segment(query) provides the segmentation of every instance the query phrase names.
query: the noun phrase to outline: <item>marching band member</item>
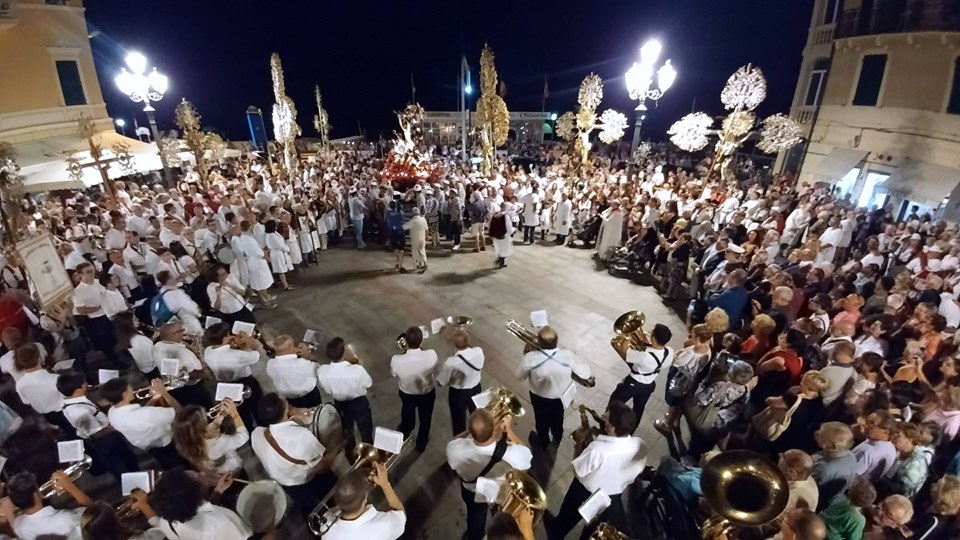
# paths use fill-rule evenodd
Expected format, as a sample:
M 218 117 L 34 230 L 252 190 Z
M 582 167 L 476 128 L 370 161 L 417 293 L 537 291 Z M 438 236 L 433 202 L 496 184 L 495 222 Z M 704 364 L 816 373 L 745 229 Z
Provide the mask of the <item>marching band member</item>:
M 323 391 L 334 399 L 334 406 L 340 414 L 345 432 L 351 432 L 355 423 L 363 442 L 373 443 L 373 429 L 372 414 L 366 391 L 372 386 L 372 379 L 364 367 L 357 362 L 351 362 L 344 359 L 345 345 L 343 338 L 336 337 L 326 345 L 326 356 L 331 360 L 330 364 L 320 365 L 317 369 L 317 378 Z
M 423 453 L 428 442 L 436 393 L 434 386 L 438 358 L 435 350 L 421 350 L 423 334 L 419 327 L 411 327 L 403 334 L 408 348 L 404 353 L 392 356 L 390 364 L 391 375 L 398 378 L 399 392 L 401 403 L 401 420 L 398 430 L 403 433 L 405 439 L 412 435 L 418 416 L 420 424 L 417 435 L 416 450 Z
M 245 289 L 239 280 L 223 266 L 217 264 L 212 266 L 209 272 L 209 283 L 207 287 L 207 293 L 213 314 L 227 323 L 232 324 L 237 321 L 256 323 L 256 319 L 245 298 Z
M 241 384 L 250 389 L 250 396 L 237 406 L 246 425 L 250 427 L 256 426 L 256 410 L 263 393 L 261 386 L 250 368 L 259 362 L 263 356 L 262 345 L 256 340 L 245 334 L 232 336 L 230 326 L 225 323 L 217 323 L 208 328 L 203 339 L 205 347 L 203 360 L 213 373 L 218 382 L 235 383 Z
M 552 442 L 558 446 L 562 439 L 563 427 L 563 413 L 565 406 L 561 398 L 565 392 L 571 391 L 572 373 L 584 379 L 590 378 L 590 367 L 570 351 L 558 348 L 558 337 L 556 332 L 551 326 L 543 326 L 538 333 L 539 349 L 528 352 L 523 356 L 519 376 L 520 380 L 530 380 L 530 398 L 534 411 L 536 431 L 531 434 L 531 443 L 545 449 Z
M 202 314 L 199 306 L 180 285 L 180 280 L 178 276 L 167 270 L 162 270 L 156 275 L 157 283 L 161 287 L 159 293 L 167 307 L 182 324 L 187 334 L 198 336 L 203 334 L 203 326 L 200 321 Z
M 295 508 L 302 516 L 307 516 L 319 502 L 334 486 L 336 479 L 331 470 L 332 465 L 342 448 L 325 448 L 309 429 L 295 422 L 290 414 L 296 412 L 279 394 L 269 393 L 261 401 L 257 416 L 262 426 L 255 429 L 251 436 L 251 445 L 269 477 L 280 484 L 291 498 Z
M 124 259 L 122 251 L 118 250 L 112 250 L 108 252 L 108 259 L 112 263 L 108 271 L 110 275 L 116 276 L 119 281 L 120 289 L 128 300 L 135 301 L 144 298 L 139 280 L 136 273 L 130 263 Z
M 16 368 L 22 375 L 16 381 L 15 385 L 16 391 L 23 404 L 31 406 L 36 412 L 44 416 L 49 422 L 66 430 L 72 435 L 72 428 L 63 415 L 63 397 L 56 389 L 57 375 L 44 368 L 41 348 L 32 343 L 28 343 L 17 348 L 14 355 Z
M 113 321 L 119 348 L 127 351 L 142 374 L 149 380 L 160 377 L 157 363 L 153 355 L 154 342 L 138 329 L 138 321 L 134 315 L 129 313 L 119 313 Z
M 515 469 L 526 470 L 530 468 L 532 457 L 531 451 L 523 445 L 513 431 L 509 417 L 500 425 L 496 425 L 496 420 L 487 409 L 479 409 L 472 412 L 468 421 L 468 429 L 446 445 L 447 462 L 461 480 L 461 496 L 467 508 L 467 526 L 466 539 L 471 540 L 481 540 L 484 535 L 487 511 L 487 504 L 476 502 L 476 483 L 478 478 L 488 476 L 495 466 L 502 461 Z
M 317 364 L 301 357 L 300 347 L 296 344 L 291 336 L 283 334 L 274 339 L 273 345 L 276 355 L 267 362 L 266 371 L 278 393 L 295 407 L 308 408 L 320 405 L 322 400 L 317 383 Z
M 545 517 L 545 524 L 550 540 L 562 539 L 575 527 L 580 518 L 578 509 L 592 493 L 601 490 L 613 500 L 605 514 L 613 514 L 620 505 L 620 495 L 645 468 L 647 450 L 640 438 L 631 435 L 636 424 L 634 412 L 622 402 L 613 401 L 604 414 L 600 433 L 591 442 L 592 434 L 589 429 L 575 431 L 575 457 L 572 463 L 576 476 L 567 491 L 556 517 Z M 602 519 L 595 519 L 592 523 L 596 525 Z
M 40 494 L 36 476 L 29 472 L 20 472 L 11 477 L 6 486 L 7 496 L 18 511 L 16 517 L 10 516 L 13 529 L 19 540 L 34 540 L 47 537 L 56 537 L 71 540 L 80 540 L 80 517 L 84 507 L 93 504 L 93 500 L 75 485 L 64 472 L 58 470 L 53 473 L 52 479 L 58 487 L 71 496 L 81 508 L 59 510 L 44 504 Z
M 150 387 L 152 396 L 146 405 L 135 404 L 135 391 L 124 379 L 112 379 L 101 385 L 100 390 L 102 398 L 112 405 L 107 414 L 110 424 L 126 438 L 133 446 L 150 452 L 165 470 L 186 464 L 183 459 L 177 452 L 172 442 L 172 424 L 176 414 L 181 408 L 180 404 L 171 396 L 160 379 L 151 380 Z M 161 402 L 164 406 L 152 405 Z
M 167 537 L 179 540 L 242 540 L 251 538 L 253 533 L 247 524 L 233 511 L 204 499 L 208 487 L 193 472 L 178 470 L 164 473 L 157 481 L 154 489 L 150 496 L 150 507 L 154 512 L 148 512 L 151 524 L 158 527 Z M 232 484 L 232 477 L 227 475 L 215 486 L 214 497 L 219 497 Z
M 355 540 L 360 536 L 372 539 L 395 540 L 404 533 L 406 518 L 404 507 L 389 481 L 387 472 L 383 464 L 375 461 L 373 474 L 369 480 L 363 470 L 353 470 L 338 480 L 334 492 L 334 500 L 337 506 L 337 510 L 330 510 L 326 516 L 328 520 L 336 519 L 322 537 L 328 540 Z M 384 494 L 389 510 L 384 512 L 367 503 L 371 479 L 373 484 L 381 488 Z M 335 517 L 338 510 L 339 517 Z
M 189 379 L 185 385 L 170 391 L 182 404 L 195 404 L 208 408 L 213 405 L 213 400 L 211 395 L 201 383 L 204 375 L 203 365 L 197 356 L 184 342 L 186 332 L 184 325 L 178 322 L 169 322 L 162 325 L 159 329 L 159 339 L 153 346 L 153 358 L 162 371 L 162 362 L 166 359 L 176 359 L 179 363 L 177 375 L 189 374 Z
M 468 334 L 463 331 L 457 331 L 452 338 L 457 352 L 447 359 L 437 375 L 437 383 L 441 386 L 449 385 L 448 401 L 454 437 L 460 434 L 465 430 L 465 419 L 477 408 L 471 398 L 481 392 L 480 382 L 484 361 L 484 353 L 480 347 L 471 347 Z
M 669 328 L 662 324 L 656 324 L 650 333 L 651 343 L 645 350 L 641 351 L 632 348 L 628 349 L 625 360 L 630 367 L 630 372 L 616 388 L 611 395 L 609 403 L 618 402 L 626 403 L 633 399 L 633 409 L 636 420 L 634 430 L 638 426 L 643 414 L 645 406 L 650 396 L 655 390 L 657 377 L 664 366 L 669 366 L 673 363 L 674 351 L 666 345 L 672 337 L 672 333 Z
M 138 274 L 146 298 L 152 297 L 155 293 L 157 288 L 152 276 L 156 273 L 156 267 L 159 263 L 160 259 L 155 250 L 148 244 L 142 241 L 140 236 L 136 231 L 128 230 L 126 234 L 127 246 L 123 251 L 124 258 Z
M 177 413 L 173 425 L 173 441 L 178 453 L 189 461 L 191 465 L 207 479 L 229 474 L 240 476 L 244 475 L 243 462 L 237 451 L 249 441 L 249 433 L 240 417 L 235 404 L 228 398 L 220 404 L 220 413 L 212 420 L 208 419 L 207 410 L 195 405 L 187 406 Z M 226 424 L 233 424 L 229 428 L 225 423 L 226 419 L 230 419 Z
M 93 348 L 103 354 L 112 364 L 119 366 L 114 349 L 116 342 L 114 335 L 113 327 L 102 306 L 103 302 L 104 288 L 96 279 L 96 270 L 90 262 L 79 264 L 76 270 L 80 277 L 80 281 L 75 288 L 73 295 L 73 312 L 75 316 L 80 316 L 80 324 L 85 330 Z

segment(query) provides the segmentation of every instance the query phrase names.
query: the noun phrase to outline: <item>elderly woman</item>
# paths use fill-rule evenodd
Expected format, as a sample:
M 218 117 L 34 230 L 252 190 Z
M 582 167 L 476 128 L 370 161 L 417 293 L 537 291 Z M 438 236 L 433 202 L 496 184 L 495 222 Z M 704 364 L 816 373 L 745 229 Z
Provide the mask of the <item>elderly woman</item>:
M 786 509 L 803 508 L 814 510 L 818 507 L 819 491 L 816 481 L 811 475 L 813 468 L 813 460 L 810 455 L 801 450 L 792 449 L 780 454 L 778 467 L 788 481 L 789 495 Z
M 766 403 L 771 410 L 792 411 L 789 423 L 776 439 L 768 442 L 764 441 L 762 446 L 766 446 L 774 453 L 781 453 L 791 449 L 812 449 L 814 445 L 814 433 L 823 421 L 826 415 L 826 410 L 822 398 L 822 394 L 828 387 L 828 380 L 819 371 L 810 371 L 805 373 L 799 386 L 792 388 L 782 396 L 767 398 Z
M 695 393 L 684 401 L 683 412 L 689 424 L 691 437 L 688 454 L 697 459 L 705 452 L 711 449 L 729 433 L 732 423 L 740 416 L 749 397 L 749 389 L 747 385 L 753 377 L 754 373 L 752 366 L 745 361 L 737 360 L 731 363 L 724 374 L 715 380 L 702 382 Z
M 834 496 L 845 491 L 856 477 L 857 461 L 851 450 L 854 440 L 851 428 L 844 423 L 831 421 L 823 423 L 814 435 L 820 451 L 812 455 L 813 463 L 811 474 L 817 484 L 821 509 L 827 505 Z
M 743 342 L 742 349 L 742 353 L 747 357 L 757 359 L 761 358 L 767 354 L 773 346 L 774 342 L 770 339 L 776 328 L 776 324 L 772 317 L 766 314 L 761 313 L 755 317 L 751 325 L 751 335 Z
M 949 540 L 960 538 L 960 521 L 958 517 L 960 513 L 960 479 L 956 476 L 946 475 L 930 487 L 930 505 L 925 511 L 915 515 L 909 526 L 912 534 L 911 538 L 930 540 Z
M 680 350 L 674 355 L 673 362 L 668 372 L 665 396 L 665 400 L 669 407 L 664 419 L 659 419 L 654 422 L 655 429 L 665 434 L 672 431 L 677 427 L 676 423 L 680 410 L 681 401 L 689 396 L 695 390 L 710 360 L 712 351 L 713 334 L 707 324 L 698 324 L 693 327 L 684 348 Z

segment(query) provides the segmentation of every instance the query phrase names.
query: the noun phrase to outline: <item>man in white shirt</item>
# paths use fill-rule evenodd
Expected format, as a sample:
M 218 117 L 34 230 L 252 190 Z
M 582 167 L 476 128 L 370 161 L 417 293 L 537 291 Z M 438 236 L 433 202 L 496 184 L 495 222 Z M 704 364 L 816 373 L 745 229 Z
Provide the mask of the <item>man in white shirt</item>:
M 585 437 L 575 442 L 575 457 L 572 462 L 575 478 L 568 489 L 557 513 L 544 518 L 549 538 L 564 538 L 576 525 L 581 518 L 578 509 L 594 492 L 603 491 L 611 500 L 611 505 L 588 525 L 584 533 L 585 538 L 599 522 L 610 520 L 608 516 L 621 508 L 620 497 L 627 486 L 631 485 L 646 466 L 647 449 L 640 438 L 631 435 L 637 422 L 634 412 L 626 405 L 620 402 L 611 402 L 603 417 L 600 434 L 593 438 L 590 432 L 582 430 L 575 432 L 575 437 Z
M 256 426 L 256 412 L 263 392 L 258 380 L 253 374 L 252 369 L 265 355 L 261 343 L 247 334 L 235 335 L 231 334 L 231 327 L 226 323 L 218 323 L 210 326 L 206 331 L 203 342 L 210 344 L 203 352 L 204 361 L 219 382 L 241 384 L 250 390 L 250 396 L 237 405 L 237 410 L 250 430 Z
M 108 419 L 111 425 L 125 437 L 133 446 L 150 452 L 165 470 L 177 467 L 189 467 L 188 463 L 177 452 L 172 441 L 173 422 L 177 412 L 181 411 L 181 406 L 167 391 L 162 380 L 158 379 L 151 381 L 150 387 L 152 396 L 146 405 L 134 404 L 135 396 L 133 388 L 123 379 L 117 378 L 102 384 L 100 388 L 102 398 L 112 405 L 108 412 Z M 165 406 L 157 406 L 153 404 L 161 404 Z
M 169 312 L 173 314 L 172 320 L 176 320 L 182 323 L 187 334 L 197 337 L 203 334 L 204 330 L 200 320 L 203 315 L 199 306 L 180 285 L 178 278 L 170 270 L 160 270 L 156 276 L 157 282 L 161 287 L 159 293 Z
M 364 367 L 357 362 L 352 362 L 344 359 L 346 345 L 342 338 L 336 337 L 326 344 L 326 356 L 332 363 L 321 365 L 317 368 L 317 377 L 322 390 L 334 399 L 334 406 L 340 414 L 344 432 L 349 433 L 348 438 L 352 439 L 353 427 L 355 423 L 363 443 L 373 443 L 373 427 L 372 414 L 366 391 L 372 386 L 372 379 Z
M 182 540 L 244 540 L 253 537 L 253 531 L 233 510 L 203 500 L 208 488 L 197 475 L 189 471 L 178 470 L 164 473 L 157 481 L 151 496 L 147 514 L 151 525 L 159 528 L 167 538 Z M 232 481 L 221 479 L 214 491 L 218 497 L 229 487 Z
M 671 366 L 673 362 L 674 353 L 672 349 L 666 345 L 672 337 L 672 333 L 668 327 L 662 324 L 657 324 L 650 333 L 651 344 L 642 352 L 632 348 L 627 350 L 625 361 L 630 367 L 630 372 L 617 386 L 610 396 L 608 407 L 614 402 L 620 402 L 626 404 L 633 399 L 633 409 L 636 420 L 635 430 L 641 420 L 647 401 L 656 388 L 656 379 L 663 368 Z
M 11 477 L 6 486 L 7 496 L 18 511 L 16 517 L 10 516 L 12 520 L 11 524 L 16 537 L 21 540 L 34 540 L 41 537 L 49 536 L 63 538 L 69 540 L 82 540 L 81 516 L 86 506 L 92 505 L 94 501 L 76 486 L 62 470 L 54 471 L 52 478 L 58 486 L 71 496 L 80 506 L 80 508 L 65 510 L 59 510 L 44 505 L 39 490 L 36 476 L 29 472 L 20 472 Z
M 80 276 L 80 281 L 74 289 L 73 298 L 73 314 L 78 317 L 78 323 L 85 331 L 93 349 L 102 353 L 114 366 L 123 367 L 116 355 L 115 350 L 116 340 L 113 325 L 102 308 L 105 289 L 97 280 L 95 269 L 90 262 L 79 264 L 76 271 Z
M 403 433 L 405 439 L 411 436 L 419 416 L 419 426 L 416 443 L 416 451 L 423 452 L 426 448 L 428 441 L 436 395 L 435 384 L 435 374 L 438 363 L 436 351 L 420 349 L 424 336 L 419 327 L 410 327 L 403 335 L 408 348 L 404 353 L 393 356 L 390 361 L 391 375 L 397 377 L 401 402 L 401 420 L 398 430 Z
M 68 270 L 76 270 L 78 266 L 84 263 L 90 262 L 78 252 L 75 249 L 72 244 L 66 243 L 60 244 L 60 252 L 64 262 L 64 267 Z
M 133 204 L 131 208 L 133 215 L 127 219 L 126 228 L 127 231 L 134 231 L 141 237 L 146 237 L 149 229 L 149 222 L 144 215 L 143 207 L 139 204 Z
M 531 443 L 545 449 L 551 441 L 558 445 L 562 442 L 563 426 L 563 412 L 572 400 L 575 390 L 571 374 L 575 374 L 582 379 L 589 379 L 591 371 L 588 365 L 570 351 L 558 348 L 558 337 L 556 332 L 551 326 L 544 326 L 539 330 L 538 337 L 539 349 L 524 353 L 518 378 L 522 380 L 529 380 L 531 401 L 534 411 L 536 431 L 530 434 Z
M 479 477 L 489 477 L 492 470 L 499 462 L 504 462 L 514 469 L 525 470 L 530 468 L 532 457 L 530 449 L 524 446 L 512 430 L 511 423 L 507 418 L 501 426 L 496 425 L 496 420 L 487 409 L 479 409 L 470 414 L 468 430 L 447 444 L 446 449 L 447 462 L 461 480 L 461 496 L 467 508 L 467 528 L 466 539 L 471 540 L 480 540 L 484 537 L 486 518 L 488 511 L 487 504 L 477 501 L 476 484 Z
M 247 322 L 255 324 L 256 320 L 245 297 L 245 289 L 238 279 L 221 265 L 214 265 L 210 271 L 210 282 L 207 286 L 207 293 L 214 315 L 231 325 L 238 321 Z
M 541 199 L 538 193 L 538 188 L 535 181 L 530 181 L 530 187 L 531 191 L 522 196 L 519 201 L 523 206 L 522 212 L 523 224 L 523 242 L 533 244 L 535 240 L 535 230 L 539 223 L 539 216 Z
M 175 321 L 163 324 L 159 329 L 159 339 L 153 346 L 153 359 L 162 374 L 172 376 L 188 376 L 186 384 L 170 391 L 177 401 L 185 405 L 195 404 L 205 408 L 211 407 L 214 403 L 211 395 L 202 382 L 204 374 L 203 366 L 196 354 L 184 343 L 185 337 L 185 328 L 183 324 Z M 176 361 L 176 370 L 175 375 L 170 375 L 173 373 L 171 360 Z M 201 339 L 198 335 L 191 339 Z M 164 364 L 167 360 L 166 372 Z
M 279 394 L 269 393 L 262 398 L 258 412 L 259 425 L 251 434 L 251 446 L 270 478 L 282 485 L 293 501 L 295 509 L 303 516 L 307 516 L 334 486 L 336 479 L 330 469 L 343 447 L 326 449 L 309 429 L 295 422 L 291 417 L 300 411 L 291 408 Z
M 276 355 L 267 362 L 266 371 L 279 395 L 286 399 L 293 407 L 302 408 L 308 408 L 317 406 L 321 404 L 322 399 L 318 389 L 317 374 L 317 364 L 311 361 L 301 357 L 302 350 L 294 341 L 292 337 L 284 334 L 277 337 L 272 344 Z
M 390 483 L 386 469 L 381 463 L 375 463 L 371 482 L 381 488 L 388 506 L 388 511 L 380 511 L 368 503 L 368 495 L 371 490 L 370 481 L 366 472 L 361 470 L 351 471 L 338 480 L 334 492 L 336 507 L 325 514 L 323 520 L 329 527 L 322 535 L 325 540 L 355 540 L 362 539 L 395 540 L 403 534 L 406 523 L 406 516 L 403 505 Z
M 112 218 L 112 227 L 104 234 L 104 249 L 109 250 L 123 250 L 126 245 L 125 228 L 126 230 L 126 220 L 122 215 L 118 214 Z
M 364 219 L 367 209 L 363 199 L 357 195 L 357 191 L 355 187 L 351 187 L 348 200 L 348 208 L 350 219 L 354 226 L 356 237 L 357 247 L 361 249 L 366 247 L 363 238 L 363 231 Z
M 451 417 L 453 435 L 457 436 L 465 431 L 465 418 L 477 408 L 471 398 L 481 392 L 480 380 L 484 362 L 484 353 L 480 347 L 471 347 L 468 334 L 463 331 L 457 331 L 453 337 L 453 342 L 456 349 L 456 353 L 445 361 L 437 376 L 437 383 L 441 386 L 449 385 L 448 401 Z
M 843 231 L 840 225 L 840 219 L 836 216 L 832 216 L 829 221 L 829 225 L 825 231 L 819 237 L 820 246 L 815 261 L 817 263 L 827 262 L 832 263 L 836 257 L 836 253 L 843 235 Z

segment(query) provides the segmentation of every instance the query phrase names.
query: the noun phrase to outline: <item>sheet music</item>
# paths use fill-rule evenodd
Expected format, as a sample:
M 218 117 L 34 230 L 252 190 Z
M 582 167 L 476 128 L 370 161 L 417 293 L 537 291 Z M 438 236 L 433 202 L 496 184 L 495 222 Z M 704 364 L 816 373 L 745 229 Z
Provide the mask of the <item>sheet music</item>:
M 240 383 L 227 383 L 219 382 L 216 388 L 215 401 L 221 401 L 227 398 L 229 398 L 236 403 L 242 400 L 244 385 Z
M 223 322 L 223 320 L 219 318 L 212 316 L 206 316 L 205 322 L 204 329 L 208 329 L 215 325 Z
M 84 444 L 82 440 L 72 440 L 70 441 L 63 441 L 57 443 L 58 454 L 60 463 L 72 463 L 84 460 Z
M 598 489 L 579 507 L 578 512 L 586 523 L 590 523 L 605 510 L 611 505 L 611 499 L 602 489 Z
M 533 327 L 538 329 L 548 325 L 548 318 L 546 310 L 539 310 L 530 312 L 530 320 Z
M 255 324 L 241 321 L 235 321 L 232 327 L 232 333 L 235 334 L 245 333 L 248 335 L 253 335 L 255 328 Z
M 123 496 L 128 496 L 135 489 L 140 489 L 147 493 L 152 491 L 151 473 L 149 471 L 145 472 L 139 472 L 123 473 L 121 476 L 121 488 Z
M 493 397 L 493 390 L 487 390 L 471 397 L 471 399 L 477 408 L 484 408 L 492 401 Z
M 119 371 L 117 370 L 100 369 L 98 372 L 98 380 L 99 384 L 103 384 L 107 382 L 112 379 L 119 378 Z
M 383 450 L 392 454 L 399 454 L 402 448 L 404 438 L 402 433 L 398 431 L 378 426 L 375 429 L 373 446 L 378 449 Z

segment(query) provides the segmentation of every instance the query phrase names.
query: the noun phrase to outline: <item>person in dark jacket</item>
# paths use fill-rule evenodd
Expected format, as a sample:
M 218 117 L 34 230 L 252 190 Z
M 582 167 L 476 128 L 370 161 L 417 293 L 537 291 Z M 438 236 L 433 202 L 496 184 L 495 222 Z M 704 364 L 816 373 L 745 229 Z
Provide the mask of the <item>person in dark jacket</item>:
M 735 330 L 740 328 L 745 312 L 750 304 L 749 294 L 744 285 L 746 278 L 746 272 L 740 268 L 730 273 L 727 277 L 726 286 L 725 290 L 708 301 L 708 306 L 711 308 L 719 307 L 726 312 L 729 318 L 729 325 L 728 329 Z

